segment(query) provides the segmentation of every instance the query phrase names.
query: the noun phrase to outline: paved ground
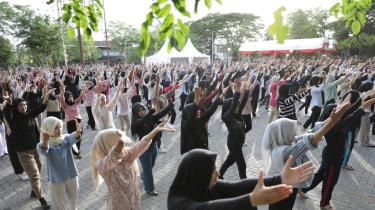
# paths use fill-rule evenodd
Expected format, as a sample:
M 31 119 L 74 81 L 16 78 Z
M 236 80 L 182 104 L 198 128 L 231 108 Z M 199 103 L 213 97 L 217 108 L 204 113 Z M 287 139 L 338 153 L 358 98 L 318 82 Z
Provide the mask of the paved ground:
M 349 164 L 353 165 L 354 171 L 342 171 L 338 183 L 335 188 L 332 203 L 339 209 L 366 209 L 370 210 L 375 209 L 375 181 L 374 177 L 375 173 L 375 149 L 355 145 Z M 168 152 L 165 154 L 158 154 L 156 165 L 154 169 L 154 176 L 156 189 L 159 193 L 159 196 L 153 197 L 144 194 L 142 182 L 140 180 L 140 188 L 142 195 L 142 209 L 147 210 L 151 210 L 167 209 L 167 198 L 168 190 L 175 175 L 178 166 L 182 158 L 179 154 L 179 140 L 180 132 L 168 134 L 163 134 L 162 143 Z M 39 209 L 39 202 L 35 199 L 29 197 L 30 191 L 30 187 L 29 182 L 22 181 L 14 173 L 9 161 L 9 157 L 0 158 L 0 209 Z M 107 190 L 104 183 L 100 188 L 98 193 L 93 192 L 93 186 L 91 181 L 90 164 L 90 153 L 93 140 L 97 132 L 86 129 L 84 129 L 83 142 L 81 147 L 84 158 L 76 161 L 79 173 L 80 192 L 79 197 L 79 209 L 106 209 L 106 196 Z M 262 166 L 261 159 L 261 139 L 268 120 L 268 113 L 262 107 L 259 113 L 260 118 L 253 119 L 253 129 L 247 134 L 246 141 L 248 146 L 243 148 L 244 153 L 247 165 L 247 177 L 258 177 L 259 170 Z M 219 168 L 225 159 L 228 153 L 226 142 L 227 131 L 224 124 L 220 122 L 221 106 L 212 118 L 209 130 L 213 135 L 209 140 L 210 150 L 218 153 L 217 164 Z M 310 198 L 305 200 L 297 197 L 294 209 L 319 209 L 320 192 L 321 184 L 317 188 L 309 193 Z M 318 167 L 321 160 L 320 154 L 325 143 L 322 141 L 318 149 L 309 154 L 315 165 Z M 236 164 L 229 169 L 225 175 L 225 179 L 234 180 L 239 179 L 238 171 Z M 47 201 L 50 201 L 46 170 L 43 166 L 42 178 L 43 186 L 46 196 Z M 176 123 L 178 132 L 180 129 L 180 122 L 181 118 L 177 117 Z M 84 120 L 88 119 L 83 106 L 81 112 Z M 303 115 L 297 117 L 303 123 L 307 118 Z M 267 209 L 265 206 L 258 209 Z M 116 124 L 118 125 L 117 119 L 115 118 Z

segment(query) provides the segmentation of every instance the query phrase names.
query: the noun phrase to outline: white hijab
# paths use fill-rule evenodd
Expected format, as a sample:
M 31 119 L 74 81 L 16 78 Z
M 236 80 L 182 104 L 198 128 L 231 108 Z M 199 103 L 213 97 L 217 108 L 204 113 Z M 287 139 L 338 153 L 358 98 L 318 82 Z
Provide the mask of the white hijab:
M 123 142 L 125 146 L 126 145 L 130 144 L 131 140 L 127 137 L 125 132 L 118 130 L 122 133 L 122 137 L 120 139 L 119 137 L 117 133 L 116 134 L 117 129 L 105 129 L 107 130 L 100 131 L 96 136 L 94 139 L 91 157 L 91 170 L 93 183 L 95 191 L 98 191 L 99 186 L 103 183 L 103 179 L 96 167 L 96 163 L 99 159 L 104 157 L 107 156 L 111 149 L 116 145 L 119 140 Z M 137 174 L 139 174 L 139 169 L 136 159 L 133 163 L 134 168 Z M 125 160 L 130 157 L 128 155 L 122 160 Z
M 286 118 L 282 118 L 275 121 L 268 125 L 265 131 L 262 142 L 262 156 L 264 171 L 265 174 L 268 174 L 271 166 L 270 162 L 272 150 L 277 146 L 282 145 L 289 145 L 291 144 L 290 140 L 295 136 L 295 132 L 298 127 L 296 120 L 291 120 Z M 283 168 L 285 164 L 283 156 L 285 150 L 282 149 L 274 151 L 278 154 L 273 154 L 274 156 L 279 157 L 272 160 L 273 164 L 278 168 Z

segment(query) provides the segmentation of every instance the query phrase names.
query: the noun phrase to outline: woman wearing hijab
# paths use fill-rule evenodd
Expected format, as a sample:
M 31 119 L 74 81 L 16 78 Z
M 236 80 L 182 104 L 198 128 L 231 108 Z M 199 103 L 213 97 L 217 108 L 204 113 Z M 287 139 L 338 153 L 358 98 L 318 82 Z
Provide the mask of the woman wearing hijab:
M 40 179 L 41 165 L 37 151 L 36 146 L 39 141 L 39 133 L 37 123 L 34 119 L 45 110 L 49 96 L 53 90 L 52 88 L 45 96 L 40 106 L 32 110 L 28 110 L 26 102 L 20 98 L 16 98 L 12 100 L 8 95 L 3 98 L 7 100 L 7 104 L 4 109 L 4 116 L 8 123 L 15 138 L 13 138 L 16 151 L 22 166 L 29 178 L 32 189 L 30 197 L 37 197 L 39 200 L 43 209 L 49 209 L 50 205 L 46 202 L 42 188 Z
M 223 111 L 222 119 L 226 126 L 228 130 L 227 145 L 229 152 L 227 157 L 219 171 L 220 175 L 219 179 L 222 179 L 227 169 L 235 163 L 237 163 L 240 179 L 246 179 L 246 165 L 242 150 L 243 144 L 244 146 L 246 132 L 245 131 L 245 124 L 244 119 L 241 114 L 244 107 L 247 101 L 249 95 L 250 87 L 250 83 L 246 85 L 246 90 L 242 99 L 240 103 L 239 101 L 242 81 L 240 77 L 236 81 L 236 91 L 234 94 L 234 98 L 227 99 L 223 102 L 222 113 Z
M 311 111 L 312 111 L 311 115 L 308 120 L 307 120 L 303 126 L 302 131 L 304 132 L 308 127 L 311 123 L 311 128 L 314 128 L 315 124 L 320 116 L 321 110 L 324 106 L 325 102 L 324 101 L 324 90 L 326 78 L 326 76 L 324 70 L 321 74 L 322 78 L 319 76 L 313 76 L 310 80 L 310 87 L 312 87 L 310 91 L 311 97 L 312 95 L 312 100 L 310 104 Z
M 98 130 L 101 131 L 110 128 L 115 128 L 115 126 L 112 113 L 113 111 L 116 107 L 117 102 L 121 89 L 123 89 L 123 83 L 121 82 L 116 91 L 113 97 L 110 101 L 111 102 L 107 103 L 105 94 L 102 94 L 103 86 L 101 82 L 99 82 L 98 85 L 98 93 L 94 98 L 94 102 L 92 108 L 93 116 L 95 120 L 96 124 L 98 124 Z
M 77 120 L 79 124 L 80 122 L 81 124 L 82 118 L 80 114 L 80 104 L 85 94 L 87 88 L 85 87 L 82 92 L 76 100 L 73 100 L 73 96 L 71 92 L 68 91 L 64 92 L 64 84 L 61 84 L 60 89 L 60 98 L 61 106 L 65 113 L 66 122 L 67 126 L 67 130 L 68 134 L 75 132 L 77 130 L 75 121 Z M 80 152 L 80 147 L 81 141 L 78 141 L 76 144 L 78 151 L 72 151 L 75 156 L 78 160 L 83 158 Z M 83 134 L 83 129 L 81 134 L 82 136 Z
M 323 148 L 322 155 L 322 161 L 320 167 L 317 172 L 315 172 L 313 181 L 311 185 L 307 188 L 300 189 L 299 194 L 304 198 L 309 198 L 305 193 L 313 189 L 321 182 L 323 182 L 321 192 L 322 197 L 320 203 L 320 208 L 323 210 L 336 210 L 330 203 L 330 202 L 334 188 L 339 178 L 341 167 L 342 162 L 344 157 L 346 138 L 345 137 L 344 128 L 350 124 L 354 122 L 358 122 L 363 115 L 365 115 L 365 110 L 372 105 L 375 101 L 375 99 L 372 99 L 365 102 L 365 98 L 369 95 L 364 95 L 366 96 L 362 96 L 362 103 L 361 107 L 357 109 L 354 105 L 348 108 L 341 120 L 336 123 L 333 128 L 324 135 L 327 145 Z M 323 121 L 334 109 L 337 106 L 330 104 L 325 108 L 319 121 Z
M 109 129 L 99 132 L 97 136 L 95 137 L 92 150 L 91 168 L 93 182 L 95 191 L 98 191 L 99 187 L 104 181 L 108 188 L 107 205 L 107 210 L 116 210 L 120 209 L 127 210 L 141 210 L 141 205 L 137 174 L 139 175 L 138 165 L 136 159 L 146 151 L 152 143 L 152 139 L 160 132 L 174 132 L 175 130 L 164 126 L 168 120 L 166 120 L 155 128 L 149 133 L 143 136 L 140 141 L 135 144 L 131 147 L 128 146 L 131 141 L 126 135 L 125 133 L 115 129 Z
M 349 106 L 349 103 L 344 103 L 339 110 L 332 112 L 331 116 L 323 122 L 316 125 L 314 129 L 303 135 L 296 136 L 296 132 L 298 133 L 297 121 L 284 118 L 277 120 L 268 125 L 265 131 L 265 135 L 263 136 L 262 147 L 262 152 L 263 166 L 265 170 L 265 174 L 268 174 L 271 167 L 270 161 L 271 159 L 272 164 L 276 169 L 277 173 L 281 173 L 285 164 L 290 156 L 293 156 L 294 160 L 291 165 L 295 167 L 307 162 L 310 161 L 306 153 L 309 150 L 317 148 L 319 142 L 325 133 L 326 134 L 341 117 Z M 274 204 L 269 207 L 270 210 L 279 209 L 281 210 L 286 209 L 292 209 L 294 205 L 295 199 L 299 188 L 304 188 L 310 186 L 312 182 L 313 176 L 311 176 L 306 181 L 294 186 L 292 194 L 286 199 Z
M 59 99 L 58 101 L 59 95 L 58 93 L 57 96 L 55 92 L 58 90 L 53 90 L 55 91 L 52 91 L 49 97 L 49 101 L 48 101 L 46 110 L 47 112 L 47 117 L 53 117 L 51 116 L 58 118 L 58 119 L 62 119 L 61 114 L 61 104 Z M 44 97 L 46 93 L 45 89 L 43 89 L 42 92 L 43 97 Z
M 277 101 L 278 101 L 279 114 L 279 118 L 287 118 L 293 120 L 297 120 L 296 114 L 296 110 L 294 104 L 295 102 L 300 100 L 305 97 L 308 93 L 307 93 L 305 88 L 303 89 L 298 90 L 297 94 L 290 95 L 290 85 L 288 84 L 282 84 L 279 88 L 278 93 L 278 97 Z
M 95 120 L 92 113 L 92 107 L 95 95 L 94 85 L 92 81 L 88 80 L 87 80 L 85 84 L 87 88 L 84 98 L 85 106 L 88 118 L 88 120 L 85 125 L 86 128 L 91 128 L 91 130 L 96 131 L 97 131 L 96 127 L 95 126 Z
M 216 167 L 216 158 L 217 154 L 203 149 L 194 149 L 187 153 L 181 162 L 173 182 L 169 190 L 168 199 L 168 210 L 188 210 L 192 209 L 207 210 L 243 210 L 254 209 L 258 206 L 277 202 L 287 197 L 292 191 L 292 187 L 288 185 L 297 184 L 306 180 L 313 172 L 312 162 L 305 163 L 298 167 L 293 169 L 289 168 L 293 158 L 291 157 L 287 162 L 281 175 L 263 179 L 263 172 L 261 171 L 258 179 L 246 179 L 238 181 L 226 181 L 218 179 L 220 175 Z
M 201 148 L 202 149 L 209 149 L 208 144 L 208 135 L 206 125 L 210 118 L 215 112 L 218 106 L 223 100 L 228 91 L 233 85 L 226 86 L 226 88 L 220 96 L 221 97 L 217 97 L 215 101 L 205 113 L 201 115 L 199 110 L 200 106 L 200 100 L 202 91 L 199 87 L 195 87 L 194 93 L 195 93 L 194 103 L 186 105 L 184 108 L 182 117 L 181 126 L 180 147 L 180 151 L 181 155 L 193 149 Z
M 258 80 L 258 75 L 254 74 L 252 75 L 251 76 L 251 81 L 249 82 L 253 83 L 256 79 L 256 84 L 252 92 L 251 93 L 251 98 L 252 110 L 252 114 L 253 118 L 256 117 L 258 117 L 256 113 L 258 105 L 260 90 L 260 82 Z
M 50 193 L 52 201 L 52 205 L 54 209 L 61 210 L 70 209 L 74 210 L 77 206 L 79 188 L 78 179 L 78 173 L 71 149 L 74 144 L 81 140 L 82 123 L 78 124 L 77 120 L 76 123 L 77 130 L 73 133 L 65 135 L 62 135 L 63 122 L 59 119 L 55 117 L 47 117 L 42 123 L 40 131 L 41 133 L 40 138 L 40 142 L 37 146 L 38 153 L 47 158 L 47 172 L 48 176 Z
M 169 105 L 159 112 L 160 113 L 155 114 L 156 108 L 152 106 L 147 115 L 145 106 L 142 103 L 138 102 L 133 105 L 132 109 L 132 113 L 131 132 L 134 139 L 137 139 L 137 137 L 141 140 L 144 136 L 151 132 L 157 126 L 157 122 L 166 115 L 173 108 L 175 104 L 169 101 Z M 155 190 L 153 176 L 152 171 L 153 167 L 154 167 L 157 155 L 157 149 L 156 142 L 162 137 L 158 132 L 152 140 L 149 148 L 141 155 L 139 157 L 142 167 L 141 177 L 144 183 L 144 188 L 147 193 L 155 196 L 159 194 Z
M 270 109 L 269 123 L 271 123 L 273 119 L 273 118 L 275 115 L 277 120 L 279 113 L 277 105 L 278 91 L 278 89 L 280 85 L 288 82 L 287 77 L 288 79 L 289 73 L 286 73 L 283 78 L 283 80 L 280 80 L 280 76 L 278 76 L 276 75 L 271 78 L 270 85 L 270 92 L 271 96 L 270 101 Z

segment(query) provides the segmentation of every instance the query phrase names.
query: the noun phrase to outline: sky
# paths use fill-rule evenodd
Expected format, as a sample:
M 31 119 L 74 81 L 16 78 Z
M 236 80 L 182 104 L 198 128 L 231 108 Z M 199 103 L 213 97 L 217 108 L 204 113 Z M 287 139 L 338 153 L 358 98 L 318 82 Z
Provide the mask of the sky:
M 287 8 L 284 17 L 289 13 L 297 9 L 306 9 L 320 7 L 323 9 L 328 9 L 339 0 L 222 0 L 222 5 L 218 4 L 215 0 L 212 0 L 212 6 L 209 10 L 205 5 L 203 0 L 201 0 L 198 10 L 198 15 L 193 13 L 195 0 L 186 0 L 187 9 L 191 12 L 191 19 L 179 15 L 177 10 L 173 13 L 184 21 L 195 20 L 201 18 L 210 13 L 229 13 L 233 12 L 246 13 L 252 13 L 260 17 L 261 21 L 266 27 L 273 23 L 273 12 L 283 5 Z M 104 1 L 107 26 L 110 21 L 121 21 L 131 25 L 140 26 L 145 20 L 146 14 L 151 11 L 150 6 L 155 1 L 151 0 L 101 0 Z M 46 5 L 47 0 L 5 0 L 12 4 L 29 5 L 32 9 L 37 10 L 41 13 L 49 15 L 53 17 L 57 17 L 57 13 L 56 4 Z M 105 40 L 103 31 L 98 33 L 94 34 L 94 41 Z M 104 31 L 104 22 L 102 19 L 99 25 L 99 30 Z

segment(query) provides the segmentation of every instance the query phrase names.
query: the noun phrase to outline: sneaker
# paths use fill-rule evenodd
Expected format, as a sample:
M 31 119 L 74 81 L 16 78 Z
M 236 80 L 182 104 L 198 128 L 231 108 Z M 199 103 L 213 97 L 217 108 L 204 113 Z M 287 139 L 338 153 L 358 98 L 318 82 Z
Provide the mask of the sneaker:
M 37 196 L 33 190 L 31 190 L 31 192 L 30 197 L 34 198 L 38 197 Z
M 243 147 L 247 147 L 248 145 L 249 144 L 245 143 L 244 142 Z
M 90 130 L 94 131 L 98 131 L 98 129 L 97 128 L 93 128 Z
M 305 117 L 310 117 L 310 115 L 309 114 L 305 114 Z
M 334 208 L 330 203 L 329 205 L 322 207 L 319 208 L 322 210 L 336 210 L 335 206 Z
M 161 153 L 166 153 L 166 150 L 164 148 L 160 147 L 159 149 L 158 147 L 158 152 Z
M 86 128 L 90 128 L 90 126 L 86 121 L 85 126 Z
M 300 189 L 298 189 L 298 193 L 302 198 L 307 199 L 308 197 L 309 196 Z
M 82 159 L 84 157 L 80 154 L 77 154 L 76 157 L 78 159 Z
M 212 133 L 208 133 L 208 137 L 211 137 L 212 135 Z
M 24 181 L 28 181 L 29 179 L 28 175 L 24 172 L 23 173 L 18 175 L 20 178 L 21 179 Z

